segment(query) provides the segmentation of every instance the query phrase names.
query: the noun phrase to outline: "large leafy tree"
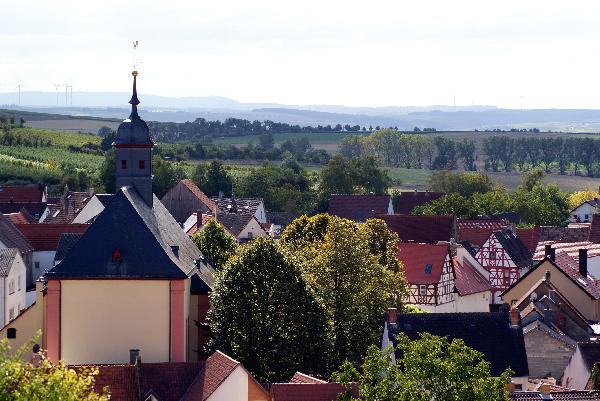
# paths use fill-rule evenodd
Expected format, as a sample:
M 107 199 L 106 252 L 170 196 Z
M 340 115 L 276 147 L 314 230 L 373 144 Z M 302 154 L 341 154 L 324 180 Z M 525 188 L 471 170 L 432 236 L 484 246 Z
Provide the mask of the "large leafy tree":
M 218 268 L 224 266 L 227 261 L 236 251 L 238 244 L 235 238 L 230 234 L 219 224 L 214 219 L 210 219 L 203 228 L 203 229 L 193 235 L 192 239 L 201 252 L 208 258 L 210 262 Z
M 180 180 L 185 178 L 185 172 L 180 165 L 164 160 L 159 157 L 154 157 L 152 162 L 153 164 L 152 170 L 154 175 L 153 180 L 153 191 L 159 199 L 171 188 L 177 184 Z
M 211 296 L 212 309 L 209 313 L 210 324 L 213 334 L 211 347 L 222 351 L 243 362 L 244 366 L 260 381 L 285 382 L 298 370 L 317 375 L 327 374 L 325 332 L 326 322 L 323 309 L 316 301 L 296 266 L 296 262 L 289 256 L 270 238 L 259 238 L 242 247 L 217 276 L 216 284 Z
M 505 387 L 510 381 L 511 370 L 507 370 L 499 377 L 490 377 L 490 364 L 483 359 L 483 354 L 465 345 L 463 341 L 456 339 L 450 342 L 445 338 L 424 333 L 418 340 L 409 340 L 405 335 L 400 338 L 399 347 L 403 356 L 394 363 L 390 348 L 383 353 L 375 346 L 370 347 L 360 371 L 347 361 L 331 378 L 349 387 L 355 382 L 358 388 L 359 398 L 353 398 L 351 390 L 337 398 L 342 401 L 358 400 L 371 401 L 509 401 Z
M 233 179 L 232 178 L 221 163 L 217 161 L 213 161 L 209 164 L 198 164 L 196 167 L 192 176 L 192 181 L 209 196 L 217 196 L 222 191 L 225 196 L 231 196 Z
M 302 273 L 320 304 L 326 312 L 328 321 L 327 332 L 329 366 L 337 367 L 346 359 L 356 362 L 362 360 L 368 346 L 378 341 L 381 328 L 381 316 L 393 300 L 393 294 L 404 291 L 405 284 L 401 273 L 389 268 L 390 247 L 388 234 L 378 242 L 369 238 L 370 233 L 378 232 L 380 227 L 361 228 L 359 224 L 352 221 L 334 216 L 318 215 L 312 218 L 302 217 L 291 224 L 282 235 L 281 242 L 300 262 Z
M 46 359 L 41 359 L 37 365 L 24 361 L 28 350 L 35 342 L 34 339 L 16 351 L 11 349 L 7 339 L 2 339 L 0 343 L 0 400 L 7 401 L 41 400 L 88 401 L 107 401 L 109 397 L 106 389 L 100 394 L 94 392 L 94 377 L 98 372 L 92 369 L 70 369 L 62 363 L 53 364 Z
M 600 193 L 593 190 L 588 189 L 581 191 L 577 191 L 570 194 L 568 199 L 570 208 L 573 209 L 577 207 L 587 200 L 591 200 L 595 198 L 600 198 Z

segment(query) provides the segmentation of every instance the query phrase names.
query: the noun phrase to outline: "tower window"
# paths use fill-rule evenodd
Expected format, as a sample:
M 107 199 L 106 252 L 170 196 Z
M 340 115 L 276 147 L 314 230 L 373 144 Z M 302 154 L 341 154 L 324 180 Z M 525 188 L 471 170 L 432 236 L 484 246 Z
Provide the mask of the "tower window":
M 127 160 L 121 160 L 121 169 L 126 169 L 127 167 Z
M 145 160 L 139 160 L 139 169 L 145 169 Z

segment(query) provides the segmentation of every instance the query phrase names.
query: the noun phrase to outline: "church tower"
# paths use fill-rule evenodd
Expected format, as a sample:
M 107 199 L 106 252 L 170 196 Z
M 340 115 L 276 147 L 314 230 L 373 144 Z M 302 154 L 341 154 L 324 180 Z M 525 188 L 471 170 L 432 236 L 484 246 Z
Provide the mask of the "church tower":
M 151 139 L 149 129 L 145 121 L 138 116 L 137 106 L 140 102 L 137 96 L 136 79 L 139 72 L 133 71 L 133 92 L 130 102 L 132 108 L 130 116 L 119 125 L 116 138 L 112 145 L 115 149 L 116 161 L 116 191 L 125 186 L 133 186 L 148 205 L 152 207 L 153 200 L 152 183 L 152 157 L 154 144 Z

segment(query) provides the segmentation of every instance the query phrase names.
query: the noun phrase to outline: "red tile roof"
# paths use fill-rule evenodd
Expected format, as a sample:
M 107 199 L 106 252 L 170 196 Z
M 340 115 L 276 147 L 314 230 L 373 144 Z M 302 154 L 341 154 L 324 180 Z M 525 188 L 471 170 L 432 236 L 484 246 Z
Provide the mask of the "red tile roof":
M 308 375 L 304 374 L 300 372 L 296 372 L 290 381 L 290 383 L 305 383 L 320 384 L 327 383 L 327 382 Z
M 205 367 L 196 378 L 182 399 L 184 401 L 204 401 L 209 398 L 220 385 L 241 363 L 234 360 L 220 351 L 217 351 L 207 359 Z
M 22 212 L 15 212 L 17 213 L 13 213 L 5 214 L 5 216 L 9 218 L 13 224 L 27 224 L 31 223 L 27 216 Z
M 516 230 L 517 236 L 524 244 L 531 253 L 534 254 L 540 239 L 540 228 L 541 227 L 537 226 L 533 228 L 517 228 Z
M 458 230 L 465 228 L 478 228 L 491 229 L 490 233 L 491 232 L 505 227 L 510 225 L 510 222 L 502 219 L 497 219 L 475 218 L 472 219 L 468 218 L 458 218 L 457 221 L 457 226 Z
M 600 243 L 600 218 L 593 218 L 592 221 L 588 238 L 588 241 L 595 243 Z
M 423 205 L 440 198 L 446 194 L 442 192 L 416 191 L 408 191 L 404 192 L 401 192 L 398 197 L 397 205 L 395 205 L 395 214 L 411 214 L 413 209 L 417 206 Z
M 373 217 L 378 214 L 387 214 L 391 198 L 389 195 L 331 195 L 328 211 L 328 214 L 361 222 Z
M 72 233 L 83 234 L 90 226 L 90 224 L 57 224 L 16 224 L 17 229 L 25 236 L 32 245 L 35 251 L 56 251 L 58 246 L 61 234 L 66 233 Z
M 179 182 L 183 185 L 203 203 L 210 210 L 214 213 L 218 207 L 213 200 L 212 200 L 203 192 L 200 189 L 192 180 L 188 179 L 184 179 Z
M 29 203 L 42 202 L 43 200 L 44 190 L 43 186 L 33 185 L 35 186 L 0 186 L 0 203 Z
M 478 293 L 491 290 L 492 288 L 488 280 L 477 271 L 475 267 L 471 266 L 467 259 L 463 259 L 463 263 L 460 263 L 456 257 L 454 257 L 453 262 L 455 277 L 455 285 L 458 292 L 461 296 Z
M 465 240 L 478 247 L 481 247 L 489 237 L 493 231 L 501 229 L 510 225 L 510 223 L 504 220 L 488 219 L 457 219 L 457 234 L 458 240 L 463 241 Z
M 415 243 L 399 243 L 398 248 L 397 259 L 402 262 L 406 279 L 409 284 L 430 284 L 439 282 L 441 276 L 444 263 L 448 255 L 448 245 L 439 245 Z M 431 264 L 431 273 L 426 273 L 425 268 L 427 264 Z
M 317 384 L 311 383 L 277 383 L 272 385 L 271 389 L 272 399 L 274 401 L 333 401 L 337 400 L 338 395 L 345 391 L 345 389 L 340 383 L 321 383 Z M 357 395 L 357 390 L 354 385 L 352 393 L 355 398 Z
M 428 243 L 435 244 L 440 241 L 448 241 L 455 236 L 455 218 L 451 215 L 431 216 L 409 215 L 377 215 L 376 217 L 385 221 L 389 229 L 397 233 L 401 242 L 407 242 L 411 241 L 421 243 Z

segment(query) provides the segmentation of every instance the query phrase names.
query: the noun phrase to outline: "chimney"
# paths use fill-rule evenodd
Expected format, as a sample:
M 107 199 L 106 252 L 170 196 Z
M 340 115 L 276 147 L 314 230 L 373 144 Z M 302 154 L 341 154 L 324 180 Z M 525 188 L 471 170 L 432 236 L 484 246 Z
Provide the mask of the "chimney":
M 551 274 L 549 270 L 546 270 L 545 275 L 545 280 L 547 284 L 549 284 L 551 279 Z
M 588 261 L 587 254 L 587 249 L 581 248 L 583 249 L 579 249 L 579 272 L 585 279 L 587 276 L 588 271 L 587 266 L 587 259 Z
M 388 308 L 388 324 L 394 324 L 394 326 L 397 322 L 397 308 Z
M 517 308 L 513 306 L 510 311 L 510 316 L 511 326 L 515 327 L 519 327 L 521 324 L 521 319 L 520 312 Z
M 553 246 L 550 244 L 546 244 L 545 247 L 545 256 L 554 262 L 555 260 L 555 249 L 551 247 Z
M 553 320 L 552 311 L 548 305 L 544 310 L 544 314 L 543 318 L 544 322 L 547 326 L 551 326 Z
M 140 355 L 140 350 L 138 349 L 130 349 L 129 352 L 130 360 L 130 364 L 132 365 L 136 364 L 136 362 Z
M 171 248 L 172 251 L 177 258 L 179 258 L 179 246 L 177 245 L 172 245 Z

